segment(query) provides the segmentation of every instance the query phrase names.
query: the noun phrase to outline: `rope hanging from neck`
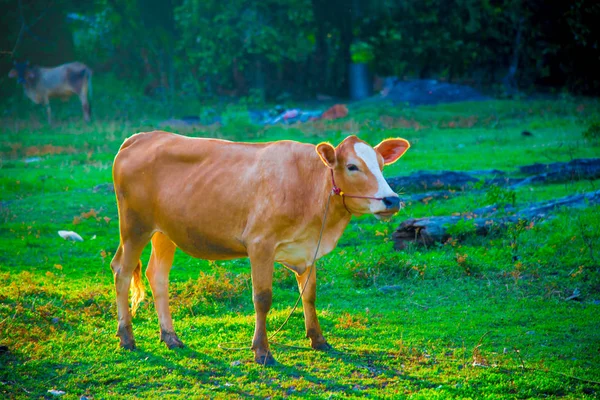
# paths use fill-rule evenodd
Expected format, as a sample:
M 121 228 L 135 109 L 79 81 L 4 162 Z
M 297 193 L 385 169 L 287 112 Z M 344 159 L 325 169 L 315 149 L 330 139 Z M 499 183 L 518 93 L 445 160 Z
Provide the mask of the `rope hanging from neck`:
M 278 344 L 272 340 L 284 327 L 288 322 L 297 308 L 307 287 L 312 274 L 313 274 L 316 269 L 316 264 L 317 258 L 324 232 L 331 199 L 334 194 L 332 191 L 328 196 L 324 212 L 318 239 L 312 262 L 310 266 L 307 278 L 294 305 L 284 321 L 279 327 L 279 328 L 269 335 L 268 339 L 271 344 Z M 218 348 L 225 350 L 247 350 L 252 348 L 250 347 L 233 347 L 227 346 L 232 343 L 218 343 Z M 311 350 L 310 348 L 306 348 L 295 346 L 291 346 L 287 345 L 287 347 L 291 347 L 299 349 Z
M 352 195 L 345 194 L 336 184 L 334 177 L 333 169 L 331 169 L 332 190 L 327 199 L 317 243 L 312 262 L 306 280 L 294 305 L 284 321 L 273 333 L 268 336 L 268 340 L 273 344 L 278 344 L 272 341 L 275 336 L 281 331 L 288 322 L 297 308 L 307 287 L 312 274 L 313 274 L 316 269 L 316 263 L 318 254 L 326 225 L 326 221 L 332 196 L 337 195 L 342 197 L 344 207 L 351 215 L 352 213 L 345 204 L 345 197 L 378 200 L 383 200 L 383 198 L 379 197 Z M 247 350 L 252 348 L 250 347 L 232 347 L 226 346 L 231 343 L 220 343 L 217 347 L 223 350 Z M 302 349 L 310 350 L 311 349 L 295 346 L 287 346 Z

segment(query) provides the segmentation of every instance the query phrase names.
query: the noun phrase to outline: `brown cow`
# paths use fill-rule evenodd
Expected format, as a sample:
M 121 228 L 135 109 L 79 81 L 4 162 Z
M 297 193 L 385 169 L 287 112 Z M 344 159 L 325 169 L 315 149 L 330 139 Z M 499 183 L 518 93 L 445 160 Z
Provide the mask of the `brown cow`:
M 111 263 L 115 281 L 120 345 L 127 349 L 135 349 L 131 314 L 128 303 L 128 290 L 131 285 L 133 313 L 143 297 L 140 254 L 148 242 L 152 241 L 152 250 L 146 274 L 152 288 L 161 331 L 160 336 L 169 348 L 184 346 L 174 330 L 169 308 L 168 281 L 176 247 L 194 257 L 212 260 L 222 260 L 246 257 L 250 259 L 256 322 L 252 346 L 256 363 L 273 364 L 266 332 L 266 317 L 271 305 L 274 262 L 279 262 L 294 272 L 300 289 L 306 285 L 302 297 L 307 336 L 316 350 L 330 348 L 322 333 L 315 310 L 316 274 L 311 271 L 316 250 L 317 259 L 332 251 L 353 215 L 372 214 L 379 218 L 389 218 L 400 209 L 399 196 L 392 191 L 382 175 L 383 165 L 395 162 L 410 146 L 405 139 L 387 139 L 374 148 L 352 135 L 335 147 L 325 142 L 316 146 L 290 141 L 266 143 L 239 143 L 213 139 L 191 138 L 160 131 L 135 134 L 123 143 L 114 161 L 113 174 L 120 224 L 120 244 Z M 322 242 L 318 244 L 323 226 Z
M 21 63 L 14 62 L 14 67 L 9 73 L 9 78 L 17 78 L 17 82 L 23 85 L 25 94 L 36 104 L 43 103 L 46 107 L 48 123 L 52 123 L 51 109 L 49 99 L 53 97 L 61 97 L 64 101 L 74 94 L 78 95 L 81 102 L 85 121 L 89 123 L 91 115 L 91 109 L 88 96 L 92 94 L 92 70 L 84 64 L 79 62 L 74 62 L 65 64 L 51 68 L 46 68 L 35 66 L 29 66 L 29 62 Z

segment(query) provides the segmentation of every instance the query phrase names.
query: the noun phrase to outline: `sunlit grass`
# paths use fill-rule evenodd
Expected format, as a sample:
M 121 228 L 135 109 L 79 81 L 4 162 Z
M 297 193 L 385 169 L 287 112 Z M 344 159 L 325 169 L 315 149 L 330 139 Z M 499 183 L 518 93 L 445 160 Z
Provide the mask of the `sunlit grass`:
M 138 348 L 133 353 L 117 349 L 114 291 L 109 263 L 118 244 L 118 218 L 111 186 L 111 162 L 123 140 L 137 131 L 150 129 L 169 115 L 155 103 L 145 108 L 131 99 L 131 109 L 110 117 L 112 99 L 100 97 L 96 104 L 97 120 L 89 126 L 78 121 L 76 104 L 57 105 L 55 127 L 44 126 L 24 104 L 15 113 L 30 117 L 4 121 L 0 139 L 0 347 L 0 393 L 7 398 L 44 397 L 49 389 L 65 390 L 65 398 L 180 397 L 221 398 L 229 397 L 316 398 L 370 397 L 379 398 L 488 398 L 597 397 L 600 389 L 598 310 L 600 298 L 600 207 L 558 212 L 554 218 L 497 232 L 485 238 L 471 236 L 427 248 L 411 246 L 401 253 L 393 250 L 391 234 L 403 219 L 468 212 L 495 201 L 485 187 L 470 189 L 452 198 L 411 203 L 389 223 L 366 217 L 354 219 L 335 250 L 319 263 L 319 315 L 325 334 L 335 351 L 326 353 L 286 346 L 308 347 L 301 309 L 297 311 L 274 341 L 273 350 L 279 365 L 269 369 L 253 364 L 251 350 L 225 350 L 221 347 L 248 348 L 255 329 L 248 260 L 212 263 L 177 253 L 171 275 L 171 303 L 176 329 L 187 348 L 170 352 L 159 340 L 158 323 L 150 290 L 133 322 Z M 351 132 L 375 144 L 385 137 L 402 136 L 414 145 L 402 159 L 384 172 L 388 176 L 407 175 L 420 170 L 501 170 L 514 175 L 522 165 L 598 157 L 598 144 L 586 142 L 582 136 L 588 120 L 598 113 L 597 102 L 567 98 L 560 101 L 497 101 L 408 108 L 403 106 L 351 107 L 348 119 L 268 128 L 244 126 L 244 136 L 233 128 L 202 127 L 184 134 L 256 141 L 291 139 L 315 143 L 326 140 L 336 143 Z M 512 188 L 518 207 L 563 196 L 597 190 L 598 180 Z M 272 332 L 285 320 L 297 296 L 297 285 L 292 273 L 277 265 L 274 280 L 274 300 L 267 327 Z M 65 242 L 56 232 L 61 229 L 77 231 L 85 242 Z M 141 260 L 146 266 L 150 251 L 146 248 Z M 180 112 L 192 112 L 191 105 Z

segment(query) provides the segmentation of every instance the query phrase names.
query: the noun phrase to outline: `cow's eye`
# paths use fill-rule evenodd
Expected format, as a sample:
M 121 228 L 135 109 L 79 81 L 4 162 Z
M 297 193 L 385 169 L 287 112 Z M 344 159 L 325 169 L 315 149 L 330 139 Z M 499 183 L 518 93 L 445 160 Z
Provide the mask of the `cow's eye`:
M 350 171 L 359 171 L 359 169 L 356 165 L 352 164 L 348 164 L 347 166 L 347 170 Z

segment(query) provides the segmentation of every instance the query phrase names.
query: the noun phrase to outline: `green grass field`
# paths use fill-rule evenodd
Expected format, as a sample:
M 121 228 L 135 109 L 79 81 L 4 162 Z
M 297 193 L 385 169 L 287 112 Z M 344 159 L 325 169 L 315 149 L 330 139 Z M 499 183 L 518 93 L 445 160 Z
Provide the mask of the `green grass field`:
M 369 216 L 353 220 L 336 249 L 318 263 L 318 311 L 323 330 L 334 350 L 326 353 L 309 350 L 300 309 L 271 344 L 278 364 L 268 369 L 254 363 L 250 347 L 254 326 L 248 261 L 208 262 L 177 253 L 171 275 L 171 306 L 177 332 L 187 347 L 170 352 L 159 340 L 158 324 L 150 291 L 133 321 L 138 350 L 131 352 L 118 349 L 114 292 L 109 262 L 119 243 L 116 203 L 110 188 L 112 160 L 123 140 L 135 132 L 148 130 L 165 116 L 159 105 L 125 100 L 118 104 L 107 96 L 97 98 L 95 121 L 88 126 L 81 122 L 77 103 L 54 104 L 56 126 L 45 126 L 43 112 L 26 103 L 14 103 L 0 122 L 0 366 L 0 398 L 55 398 L 48 390 L 64 391 L 62 398 L 242 398 L 247 397 L 270 398 L 595 398 L 600 397 L 600 206 L 558 212 L 554 218 L 525 227 L 519 225 L 485 238 L 470 236 L 428 248 L 410 247 L 404 252 L 394 251 L 391 234 L 404 219 L 467 212 L 495 200 L 484 192 L 468 193 L 446 200 L 409 204 L 391 222 L 380 222 Z M 236 118 L 227 126 L 178 131 L 183 134 L 255 141 L 291 139 L 316 143 L 327 140 L 335 144 L 348 134 L 357 134 L 374 145 L 384 138 L 398 136 L 409 140 L 413 146 L 403 158 L 384 172 L 386 176 L 407 175 L 417 171 L 500 169 L 515 174 L 518 166 L 600 156 L 599 138 L 585 140 L 582 134 L 600 112 L 598 101 L 570 98 L 561 100 L 495 101 L 414 108 L 387 105 L 351 107 L 349 118 L 324 123 L 258 128 Z M 599 189 L 600 180 L 520 187 L 514 191 L 517 206 Z M 267 326 L 271 333 L 286 319 L 297 296 L 296 280 L 287 269 L 276 267 L 273 306 Z M 83 242 L 64 241 L 56 232 L 71 229 L 85 238 Z M 395 291 L 378 290 L 394 284 Z M 567 300 L 577 290 L 580 294 L 575 300 Z M 150 249 L 141 258 L 146 266 Z

